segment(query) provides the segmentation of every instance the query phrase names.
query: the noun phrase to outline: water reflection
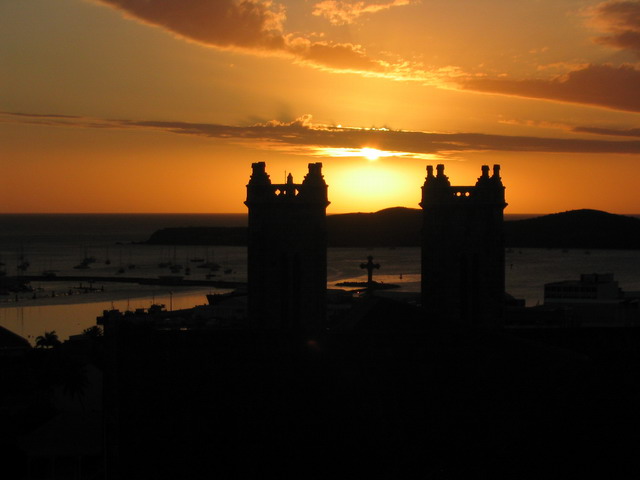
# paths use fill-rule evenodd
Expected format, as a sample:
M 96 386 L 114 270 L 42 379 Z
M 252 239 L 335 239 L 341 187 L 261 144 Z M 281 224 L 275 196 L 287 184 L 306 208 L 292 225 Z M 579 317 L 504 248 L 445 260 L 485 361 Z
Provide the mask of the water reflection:
M 124 311 L 139 308 L 147 308 L 154 303 L 164 304 L 167 309 L 173 308 L 174 310 L 188 308 L 207 303 L 206 294 L 213 291 L 210 289 L 200 289 L 183 292 L 160 292 L 154 295 L 128 299 L 122 299 L 83 303 L 55 305 L 21 306 L 0 308 L 0 325 L 24 337 L 34 344 L 35 338 L 47 331 L 55 330 L 61 340 L 67 339 L 70 335 L 79 334 L 85 329 L 96 324 L 96 317 L 100 315 L 103 310 L 114 308 Z

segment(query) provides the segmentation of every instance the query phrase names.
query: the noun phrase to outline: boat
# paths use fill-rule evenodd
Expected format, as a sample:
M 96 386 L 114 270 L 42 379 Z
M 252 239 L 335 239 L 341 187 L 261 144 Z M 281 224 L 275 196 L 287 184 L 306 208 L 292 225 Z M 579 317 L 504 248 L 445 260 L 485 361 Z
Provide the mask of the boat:
M 210 260 L 209 252 L 207 249 L 207 258 L 205 262 L 199 265 L 198 266 L 197 268 L 209 269 L 211 271 L 216 271 L 220 269 L 220 265 L 217 263 Z
M 214 262 L 206 262 L 196 267 L 199 268 L 204 268 L 208 269 L 212 271 L 216 271 L 220 269 L 220 265 Z
M 90 268 L 90 264 L 93 263 L 90 258 L 85 257 L 81 262 L 80 264 L 74 266 L 73 268 L 76 269 L 88 269 Z M 95 261 L 95 259 L 92 260 Z
M 76 269 L 89 269 L 91 264 L 96 262 L 96 258 L 87 254 L 87 248 L 85 247 L 84 252 L 84 254 L 83 258 L 79 264 L 74 266 L 73 268 Z

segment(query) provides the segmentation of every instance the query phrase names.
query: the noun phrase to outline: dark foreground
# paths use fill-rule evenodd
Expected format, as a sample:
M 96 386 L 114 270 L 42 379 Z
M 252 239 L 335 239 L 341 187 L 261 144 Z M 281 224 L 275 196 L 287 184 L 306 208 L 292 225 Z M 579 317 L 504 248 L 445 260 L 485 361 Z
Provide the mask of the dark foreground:
M 637 453 L 639 425 L 640 329 L 543 330 L 512 332 L 466 332 L 444 329 L 355 330 L 314 337 L 279 333 L 239 331 L 170 331 L 122 324 L 117 333 L 107 337 L 107 360 L 105 366 L 107 465 L 108 478 L 257 478 L 272 474 L 282 478 L 374 477 L 403 478 L 578 478 L 587 474 L 617 479 L 640 471 Z

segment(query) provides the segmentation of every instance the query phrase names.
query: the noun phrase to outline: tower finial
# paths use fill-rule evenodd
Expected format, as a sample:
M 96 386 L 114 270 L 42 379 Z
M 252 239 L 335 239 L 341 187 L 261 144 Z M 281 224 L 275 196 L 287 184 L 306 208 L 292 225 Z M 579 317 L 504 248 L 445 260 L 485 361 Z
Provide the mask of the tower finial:
M 266 172 L 266 166 L 265 162 L 257 162 L 252 164 L 252 172 L 249 183 L 251 185 L 266 185 L 271 183 L 269 176 Z
M 308 166 L 308 174 L 312 176 L 322 176 L 322 164 L 321 162 L 318 162 L 314 163 L 309 163 Z

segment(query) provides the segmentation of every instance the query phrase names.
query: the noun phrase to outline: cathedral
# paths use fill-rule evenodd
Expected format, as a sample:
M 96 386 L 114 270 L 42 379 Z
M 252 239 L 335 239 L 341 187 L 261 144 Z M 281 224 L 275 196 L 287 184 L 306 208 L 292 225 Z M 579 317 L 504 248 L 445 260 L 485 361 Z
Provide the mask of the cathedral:
M 252 164 L 252 174 L 248 183 L 246 204 L 249 210 L 248 271 L 249 320 L 252 327 L 260 329 L 285 329 L 322 330 L 326 316 L 327 246 L 326 208 L 329 204 L 321 163 L 309 163 L 309 171 L 301 184 L 295 184 L 290 174 L 284 184 L 272 184 L 264 162 Z M 444 172 L 444 165 L 437 165 L 435 174 L 432 166 L 428 166 L 420 204 L 423 210 L 422 243 L 422 304 L 427 320 L 434 319 L 465 327 L 491 327 L 500 325 L 505 288 L 503 222 L 503 211 L 506 206 L 499 165 L 495 165 L 490 175 L 488 166 L 482 166 L 481 175 L 474 186 L 452 186 Z
M 483 166 L 481 175 L 474 186 L 452 186 L 444 171 L 444 165 L 438 165 L 434 176 L 433 166 L 427 166 L 427 175 L 422 190 L 423 223 L 421 253 L 422 264 L 421 275 L 422 307 L 427 311 L 428 316 L 453 322 L 465 327 L 484 327 L 499 326 L 505 292 L 505 262 L 503 224 L 503 211 L 506 206 L 499 165 L 494 165 L 492 175 L 489 175 L 489 166 Z
M 252 164 L 252 174 L 247 186 L 248 230 L 248 310 L 251 327 L 259 329 L 292 329 L 319 330 L 323 328 L 326 314 L 327 252 L 326 208 L 329 204 L 327 197 L 327 187 L 322 174 L 322 163 L 310 163 L 308 173 L 300 184 L 295 184 L 290 173 L 285 184 L 272 183 L 263 162 Z

